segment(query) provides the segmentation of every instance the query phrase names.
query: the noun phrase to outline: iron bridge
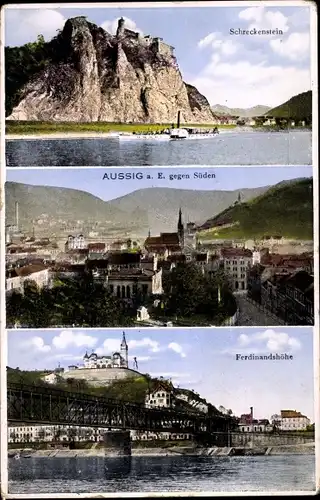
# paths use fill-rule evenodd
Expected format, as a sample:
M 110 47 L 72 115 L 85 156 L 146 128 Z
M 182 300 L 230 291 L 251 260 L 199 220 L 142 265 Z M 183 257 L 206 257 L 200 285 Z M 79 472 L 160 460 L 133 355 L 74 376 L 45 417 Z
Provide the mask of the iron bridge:
M 87 427 L 96 427 L 109 429 L 134 430 L 177 433 L 181 432 L 196 435 L 208 435 L 219 434 L 224 435 L 229 429 L 230 417 L 219 415 L 198 414 L 190 412 L 166 408 L 147 408 L 143 405 L 130 403 L 119 400 L 113 400 L 82 393 L 77 393 L 43 387 L 30 386 L 15 384 L 8 384 L 7 391 L 7 402 L 8 422 L 12 423 L 60 425 Z

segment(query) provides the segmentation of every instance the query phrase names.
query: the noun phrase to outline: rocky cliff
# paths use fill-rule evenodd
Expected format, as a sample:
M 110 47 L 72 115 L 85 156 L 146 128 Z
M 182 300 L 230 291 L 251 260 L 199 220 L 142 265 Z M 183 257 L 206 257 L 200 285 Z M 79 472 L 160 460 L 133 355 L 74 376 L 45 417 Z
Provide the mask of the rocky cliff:
M 159 39 L 144 37 L 125 29 L 113 36 L 101 28 L 89 22 L 83 16 L 67 20 L 63 29 L 51 42 L 45 44 L 41 49 L 43 56 L 42 64 L 35 64 L 16 92 L 12 100 L 13 104 L 7 112 L 7 119 L 14 120 L 45 121 L 75 121 L 88 122 L 95 121 L 118 122 L 171 123 L 176 122 L 178 110 L 181 110 L 181 121 L 187 123 L 212 123 L 213 115 L 208 102 L 195 88 L 184 83 L 172 48 Z M 6 71 L 10 82 L 10 71 L 14 74 L 17 70 L 14 66 L 14 56 L 7 51 L 16 49 L 7 48 L 6 57 L 10 58 L 11 64 L 6 64 Z

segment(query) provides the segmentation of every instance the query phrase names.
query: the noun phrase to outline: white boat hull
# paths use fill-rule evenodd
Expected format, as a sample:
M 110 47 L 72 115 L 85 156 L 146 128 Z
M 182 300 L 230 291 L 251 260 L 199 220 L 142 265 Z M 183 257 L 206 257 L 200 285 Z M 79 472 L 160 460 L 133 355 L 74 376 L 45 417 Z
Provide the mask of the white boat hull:
M 118 135 L 119 140 L 124 141 L 171 141 L 198 140 L 211 139 L 215 138 L 219 134 L 192 134 L 187 137 L 171 137 L 168 135 L 141 135 L 131 135 L 133 136 L 126 135 Z

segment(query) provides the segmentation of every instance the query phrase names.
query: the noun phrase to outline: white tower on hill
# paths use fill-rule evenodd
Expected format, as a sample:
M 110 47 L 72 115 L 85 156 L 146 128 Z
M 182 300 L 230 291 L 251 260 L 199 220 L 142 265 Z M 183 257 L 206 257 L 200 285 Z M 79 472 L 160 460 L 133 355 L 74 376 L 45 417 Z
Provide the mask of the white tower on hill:
M 123 336 L 122 341 L 120 347 L 120 352 L 121 356 L 125 359 L 125 367 L 128 368 L 128 347 L 125 336 L 125 332 L 123 332 Z

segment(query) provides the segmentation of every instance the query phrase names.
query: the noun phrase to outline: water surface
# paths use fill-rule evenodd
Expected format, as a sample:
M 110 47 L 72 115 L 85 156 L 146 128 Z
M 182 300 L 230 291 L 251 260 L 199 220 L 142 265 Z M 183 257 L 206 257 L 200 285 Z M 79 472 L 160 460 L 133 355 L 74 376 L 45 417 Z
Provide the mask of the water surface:
M 196 492 L 273 491 L 315 491 L 315 455 L 288 455 L 282 456 L 233 457 L 189 457 L 185 456 L 131 457 L 110 458 L 96 457 L 74 458 L 28 458 L 19 460 L 9 459 L 9 493 L 22 494 L 50 493 L 143 492 L 177 492 L 192 491 Z
M 46 139 L 6 140 L 6 156 L 7 166 L 142 166 L 201 165 L 308 165 L 312 164 L 311 151 L 311 131 L 291 131 L 289 132 L 227 132 L 210 139 L 206 139 L 179 141 L 120 141 L 116 138 L 88 139 Z

